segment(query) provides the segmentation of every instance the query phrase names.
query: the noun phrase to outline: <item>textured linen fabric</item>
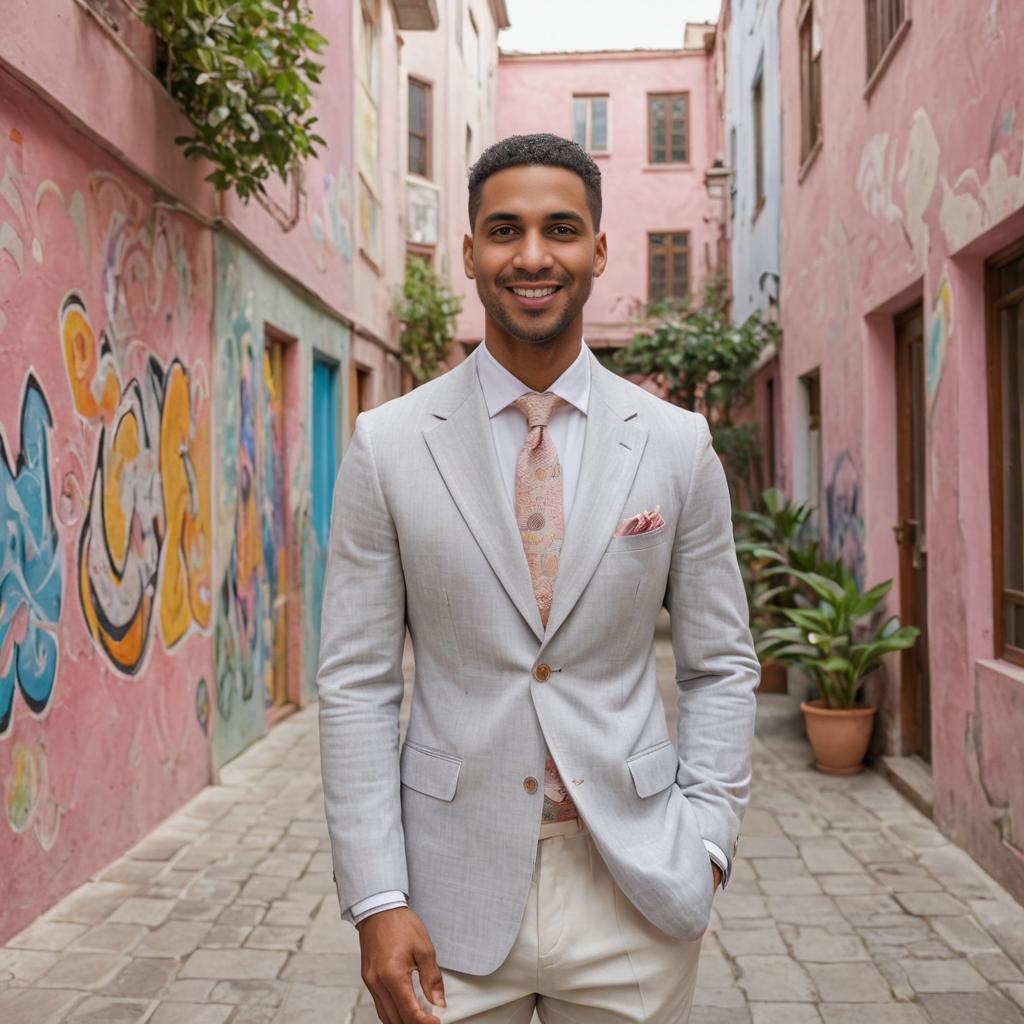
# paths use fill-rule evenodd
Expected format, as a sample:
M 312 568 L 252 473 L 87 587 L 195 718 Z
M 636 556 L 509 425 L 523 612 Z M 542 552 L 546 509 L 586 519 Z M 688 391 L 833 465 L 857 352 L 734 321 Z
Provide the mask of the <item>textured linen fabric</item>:
M 669 405 L 605 370 L 590 356 L 591 388 L 580 474 L 547 627 L 541 622 L 511 503 L 494 500 L 503 485 L 474 358 L 410 394 L 360 416 L 338 475 L 325 581 L 319 673 L 322 772 L 335 871 L 342 912 L 376 894 L 401 891 L 427 926 L 443 969 L 487 975 L 499 967 L 515 941 L 525 910 L 537 851 L 542 791 L 523 783 L 540 777 L 549 750 L 603 859 L 626 898 L 659 930 L 678 939 L 695 940 L 706 928 L 713 893 L 705 840 L 731 854 L 748 794 L 758 664 L 751 645 L 744 592 L 735 559 L 727 485 L 704 418 Z M 678 746 L 670 741 L 655 676 L 653 635 L 661 605 L 670 609 L 678 689 Z M 399 751 L 398 713 L 404 689 L 401 662 L 406 625 L 414 644 L 416 671 L 407 741 Z M 622 518 L 659 505 L 665 526 L 635 536 L 613 537 Z M 544 683 L 532 671 L 542 662 L 551 669 Z
M 545 1024 L 686 1024 L 694 995 L 701 942 L 678 940 L 659 931 L 622 895 L 588 834 L 546 839 L 540 845 L 523 921 L 509 954 L 495 973 L 484 977 L 443 970 L 447 1009 L 431 1008 L 444 1024 L 529 1024 L 535 1010 Z

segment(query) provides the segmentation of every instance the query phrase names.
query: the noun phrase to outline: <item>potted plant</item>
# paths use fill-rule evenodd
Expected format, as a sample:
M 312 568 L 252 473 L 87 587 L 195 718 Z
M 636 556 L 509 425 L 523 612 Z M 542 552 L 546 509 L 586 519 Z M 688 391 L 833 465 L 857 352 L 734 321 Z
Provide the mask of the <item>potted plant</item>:
M 881 607 L 892 585 L 891 579 L 863 593 L 852 574 L 843 568 L 838 581 L 820 573 L 790 569 L 790 575 L 801 582 L 818 598 L 814 607 L 780 609 L 789 624 L 765 630 L 758 648 L 760 653 L 801 666 L 816 682 L 820 698 L 800 704 L 818 769 L 831 774 L 853 774 L 862 770 L 872 728 L 876 707 L 857 703 L 858 692 L 866 676 L 875 668 L 883 655 L 912 646 L 920 632 L 915 627 L 901 626 L 896 615 L 879 624 L 882 617 Z
M 739 510 L 734 513 L 736 551 L 747 595 L 751 629 L 756 642 L 760 641 L 767 629 L 783 624 L 782 608 L 797 605 L 797 591 L 804 588 L 789 577 L 789 568 L 814 568 L 818 563 L 817 539 L 809 525 L 812 508 L 809 504 L 790 502 L 779 489 L 772 487 L 762 492 L 760 511 Z M 766 655 L 762 660 L 761 691 L 786 693 L 785 664 Z

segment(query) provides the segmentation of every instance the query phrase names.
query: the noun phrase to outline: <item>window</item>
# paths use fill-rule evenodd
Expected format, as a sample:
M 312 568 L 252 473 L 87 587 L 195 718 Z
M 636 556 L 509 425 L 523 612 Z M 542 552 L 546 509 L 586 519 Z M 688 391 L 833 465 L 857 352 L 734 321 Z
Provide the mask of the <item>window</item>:
M 671 94 L 648 95 L 648 133 L 649 137 L 648 158 L 649 163 L 688 162 L 688 93 Z
M 648 235 L 648 301 L 653 302 L 666 299 L 678 299 L 687 298 L 689 294 L 689 263 L 688 232 L 676 233 L 652 233 Z
M 410 77 L 408 84 L 409 89 L 408 102 L 408 172 L 427 178 L 431 176 L 430 162 L 431 86 Z
M 755 215 L 765 201 L 764 163 L 763 72 L 759 72 L 752 91 L 755 175 Z
M 479 31 L 474 17 L 471 10 L 468 14 L 468 30 L 464 35 L 464 62 L 473 75 L 478 84 L 482 81 Z
M 906 20 L 906 0 L 865 0 L 867 76 L 869 80 L 878 67 L 901 27 Z
M 606 152 L 608 148 L 608 96 L 573 96 L 573 138 L 576 143 L 589 152 Z
M 809 503 L 813 509 L 809 522 L 817 534 L 821 536 L 823 496 L 823 469 L 821 395 L 820 372 L 815 370 L 799 378 L 796 400 L 795 432 L 797 440 L 794 450 L 794 500 Z
M 1009 257 L 994 261 L 988 270 L 990 455 L 996 655 L 1024 666 L 1024 245 L 1018 245 Z
M 821 140 L 822 132 L 822 89 L 820 29 L 815 18 L 813 0 L 805 0 L 799 23 L 800 70 L 801 86 L 801 163 L 807 160 Z

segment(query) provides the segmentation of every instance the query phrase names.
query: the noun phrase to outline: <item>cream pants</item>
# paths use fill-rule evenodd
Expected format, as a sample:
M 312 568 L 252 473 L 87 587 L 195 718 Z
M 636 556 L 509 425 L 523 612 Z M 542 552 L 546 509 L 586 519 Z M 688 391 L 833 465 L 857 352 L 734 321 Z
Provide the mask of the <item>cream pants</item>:
M 696 982 L 700 941 L 687 942 L 669 937 L 649 923 L 619 890 L 587 832 L 541 841 L 522 927 L 506 960 L 492 975 L 476 976 L 442 970 L 448 1010 L 432 1009 L 445 1024 L 530 1024 L 535 1010 L 544 1024 L 623 1024 L 630 1021 L 651 1024 L 684 1024 L 688 1019 Z

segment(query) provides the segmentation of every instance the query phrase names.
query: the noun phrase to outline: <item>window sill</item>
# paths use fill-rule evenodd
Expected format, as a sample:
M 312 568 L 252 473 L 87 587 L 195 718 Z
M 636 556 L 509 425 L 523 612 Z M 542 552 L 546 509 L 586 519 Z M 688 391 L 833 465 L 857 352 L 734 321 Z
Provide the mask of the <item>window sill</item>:
M 365 262 L 378 276 L 382 276 L 382 268 L 364 248 L 360 247 L 359 250 L 359 255 Z
M 649 172 L 657 173 L 670 172 L 693 172 L 694 168 L 692 164 L 688 162 L 666 162 L 653 164 L 649 163 L 642 165 L 641 170 L 646 173 Z
M 899 27 L 868 79 L 863 92 L 863 99 L 868 103 L 876 86 L 885 73 L 892 60 L 909 32 L 911 21 L 908 17 Z
M 797 179 L 798 183 L 802 183 L 814 164 L 823 147 L 823 136 L 820 134 L 818 138 L 800 166 Z
M 766 204 L 766 196 L 761 196 L 758 200 L 751 218 L 751 225 L 755 224 Z
M 991 659 L 978 659 L 974 664 L 1002 677 L 1024 686 L 1024 665 L 1020 665 L 1004 656 Z
M 594 159 L 602 159 L 609 158 L 613 153 L 609 150 L 597 151 L 587 150 L 588 155 Z

